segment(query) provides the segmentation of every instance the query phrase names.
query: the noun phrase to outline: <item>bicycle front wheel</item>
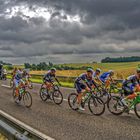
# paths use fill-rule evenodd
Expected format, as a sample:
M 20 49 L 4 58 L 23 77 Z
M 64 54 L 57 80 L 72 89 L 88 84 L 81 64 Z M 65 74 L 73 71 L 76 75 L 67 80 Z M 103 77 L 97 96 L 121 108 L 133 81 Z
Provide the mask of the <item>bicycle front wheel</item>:
M 89 100 L 88 105 L 90 112 L 94 115 L 98 116 L 102 115 L 105 111 L 105 105 L 103 101 L 98 97 L 92 96 Z
M 32 106 L 32 98 L 31 94 L 27 91 L 23 94 L 23 102 L 26 107 L 29 108 Z
M 71 93 L 70 95 L 69 93 L 68 99 L 68 103 L 71 109 L 77 111 L 78 109 L 78 104 L 77 100 L 78 96 L 76 93 Z
M 140 103 L 136 103 L 138 104 L 135 104 L 134 109 L 135 113 L 138 118 L 140 118 Z
M 111 96 L 111 97 L 107 103 L 107 105 L 109 112 L 115 115 L 120 115 L 125 111 L 125 107 L 121 102 L 121 101 L 120 97 L 116 96 Z
M 55 104 L 60 105 L 63 101 L 63 96 L 60 90 L 55 90 L 52 94 L 52 98 Z

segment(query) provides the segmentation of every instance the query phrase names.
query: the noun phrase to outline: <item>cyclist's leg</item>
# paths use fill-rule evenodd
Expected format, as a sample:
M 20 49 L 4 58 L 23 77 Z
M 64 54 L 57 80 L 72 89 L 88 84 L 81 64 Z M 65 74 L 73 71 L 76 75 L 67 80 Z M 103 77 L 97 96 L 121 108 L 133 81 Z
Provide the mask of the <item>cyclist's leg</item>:
M 78 100 L 78 104 L 81 104 L 82 96 L 82 91 L 81 84 L 79 83 L 75 83 L 75 87 L 77 91 L 78 95 L 77 102 Z
M 129 99 L 134 99 L 136 97 L 136 93 L 135 95 L 133 88 L 132 90 L 131 85 L 125 85 L 127 86 L 123 86 L 124 94 L 125 96 L 122 100 L 122 101 L 125 106 L 128 106 L 127 101 Z
M 46 81 L 45 84 L 47 89 L 50 90 L 52 87 L 52 83 L 48 81 Z
M 78 96 L 77 100 L 79 105 L 79 109 L 84 110 L 84 109 L 81 105 L 83 95 L 86 90 L 86 86 L 83 84 L 79 83 L 75 83 L 76 91 L 77 89 Z
M 16 97 L 20 96 L 19 95 L 19 85 L 20 81 L 15 79 L 14 78 L 15 89 Z
M 110 85 L 110 80 L 105 80 L 105 89 L 108 89 Z
M 132 85 L 130 85 L 130 94 L 125 98 L 128 99 L 133 99 L 137 96 L 135 92 L 135 87 Z

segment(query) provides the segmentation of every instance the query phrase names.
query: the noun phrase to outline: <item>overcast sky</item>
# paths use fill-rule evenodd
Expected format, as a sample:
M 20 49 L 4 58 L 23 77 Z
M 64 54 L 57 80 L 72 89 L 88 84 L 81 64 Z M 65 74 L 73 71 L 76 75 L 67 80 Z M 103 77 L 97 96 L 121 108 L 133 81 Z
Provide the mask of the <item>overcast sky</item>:
M 123 56 L 140 55 L 140 0 L 0 0 L 0 59 L 14 63 L 24 63 L 24 61 L 34 62 L 45 61 L 52 61 L 58 63 L 77 62 L 81 62 L 81 60 L 85 62 L 94 61 L 98 61 L 102 58 L 109 56 Z

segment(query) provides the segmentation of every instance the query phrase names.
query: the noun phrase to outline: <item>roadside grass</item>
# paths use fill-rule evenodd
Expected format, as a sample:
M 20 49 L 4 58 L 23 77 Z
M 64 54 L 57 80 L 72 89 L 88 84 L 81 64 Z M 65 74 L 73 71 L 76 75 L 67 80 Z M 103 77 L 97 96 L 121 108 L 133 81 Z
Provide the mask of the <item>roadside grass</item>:
M 74 88 L 74 83 L 64 82 L 60 81 L 62 87 Z M 42 79 L 39 79 L 31 78 L 30 80 L 34 83 L 42 84 L 42 82 L 43 84 Z M 7 75 L 7 78 L 10 79 L 13 77 L 11 75 Z

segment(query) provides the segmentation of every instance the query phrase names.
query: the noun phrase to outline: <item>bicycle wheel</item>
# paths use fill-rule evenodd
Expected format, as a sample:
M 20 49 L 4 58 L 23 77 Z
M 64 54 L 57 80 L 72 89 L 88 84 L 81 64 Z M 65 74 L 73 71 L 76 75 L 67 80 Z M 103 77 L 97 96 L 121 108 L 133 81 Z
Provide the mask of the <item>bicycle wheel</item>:
M 103 101 L 98 97 L 94 96 L 93 96 L 89 99 L 88 104 L 88 106 L 91 113 L 94 115 L 98 116 L 103 114 L 105 110 L 105 105 Z
M 107 93 L 107 91 L 100 91 L 96 93 L 97 97 L 101 98 L 101 100 L 105 103 L 103 104 L 107 104 L 108 101 L 110 97 L 110 95 L 111 94 Z
M 78 110 L 78 106 L 77 99 L 78 95 L 75 93 L 71 93 L 70 95 L 69 93 L 68 99 L 68 103 L 71 109 L 76 110 L 74 111 Z
M 40 90 L 40 99 L 41 97 L 42 101 L 46 101 L 48 98 L 47 93 L 48 95 L 48 90 L 44 87 L 42 86 Z
M 107 103 L 107 105 L 109 112 L 115 115 L 120 115 L 125 111 L 125 107 L 121 102 L 121 98 L 117 96 L 111 96 L 111 97 Z
M 22 95 L 23 97 L 23 102 L 26 107 L 29 108 L 32 106 L 32 98 L 31 94 L 27 91 L 24 91 L 26 92 Z
M 63 96 L 60 90 L 54 90 L 56 91 L 52 92 L 52 98 L 55 104 L 60 105 L 63 101 Z
M 134 110 L 134 111 L 137 117 L 140 118 L 140 105 L 139 101 L 136 105 L 135 103 Z

